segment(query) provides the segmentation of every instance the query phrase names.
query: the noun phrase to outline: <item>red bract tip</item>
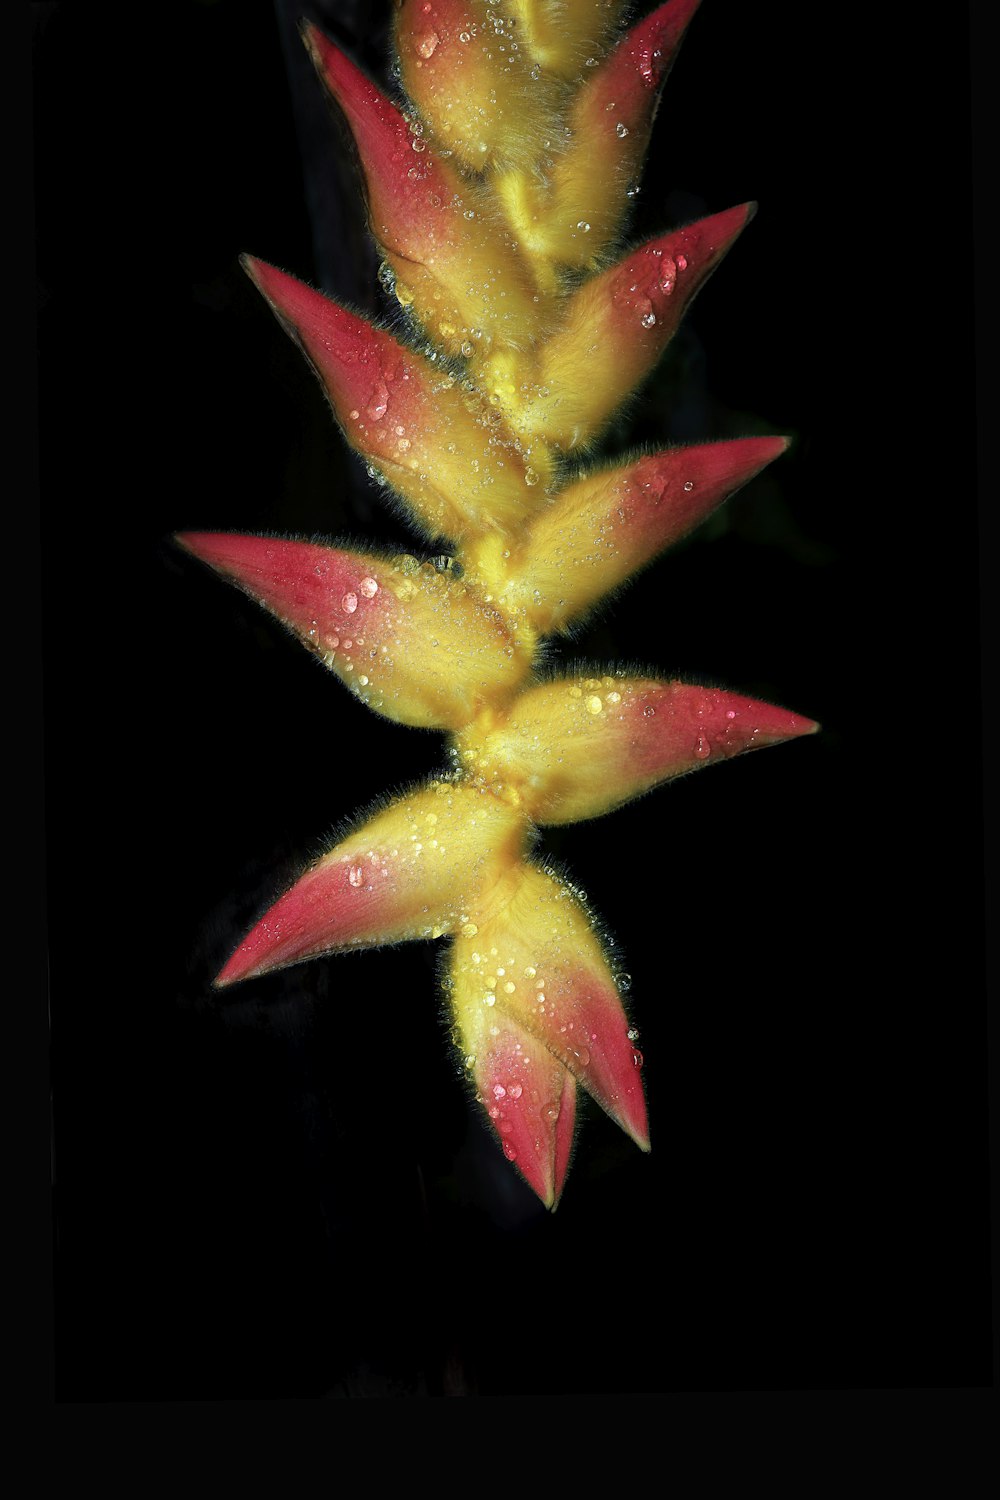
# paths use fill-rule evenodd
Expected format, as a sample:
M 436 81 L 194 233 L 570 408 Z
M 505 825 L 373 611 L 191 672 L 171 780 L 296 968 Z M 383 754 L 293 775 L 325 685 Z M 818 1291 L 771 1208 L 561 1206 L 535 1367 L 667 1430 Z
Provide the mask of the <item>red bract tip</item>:
M 582 83 L 571 110 L 569 147 L 557 158 L 552 174 L 552 199 L 547 214 L 548 238 L 543 241 L 557 260 L 568 267 L 593 268 L 620 233 L 647 146 L 663 82 L 699 0 L 671 0 L 628 31 L 608 57 Z
M 654 90 L 663 82 L 689 25 L 700 4 L 700 0 L 669 0 L 630 30 L 612 56 L 612 63 L 622 51 L 626 53 L 633 69 L 647 89 Z
M 397 297 L 454 354 L 471 351 L 473 335 L 522 346 L 538 327 L 538 305 L 508 227 L 491 213 L 490 200 L 427 147 L 422 125 L 411 125 L 402 114 L 316 27 L 306 26 L 305 37 L 324 82 L 346 114 L 356 140 L 368 188 L 370 225 L 397 276 Z
M 530 526 L 511 594 L 543 633 L 564 627 L 704 520 L 713 510 L 789 446 L 785 437 L 761 437 L 666 450 L 620 467 L 590 474 L 563 489 Z
M 338 415 L 354 401 L 366 398 L 365 404 L 379 405 L 378 382 L 388 366 L 394 378 L 406 356 L 402 346 L 388 334 L 292 276 L 253 256 L 242 256 L 243 267 L 293 337 L 300 342 L 326 385 Z
M 548 1208 L 556 1207 L 565 1182 L 572 1147 L 576 1110 L 576 1085 L 574 1079 L 547 1047 L 507 1016 L 499 1014 L 489 1028 L 482 1027 L 472 1068 L 483 1106 L 505 1154 Z
M 623 123 L 628 130 L 647 135 L 655 108 L 658 90 L 664 81 L 700 0 L 668 0 L 655 11 L 637 23 L 628 31 L 582 91 L 581 107 L 596 118 L 602 112 L 611 118 L 605 122 L 610 130 Z
M 367 560 L 346 552 L 305 542 L 243 534 L 186 532 L 177 534 L 177 541 L 189 552 L 225 575 L 303 636 L 319 628 L 324 636 L 333 628 L 349 625 L 360 601 L 367 613 L 373 606 L 366 590 L 360 592 L 359 564 Z M 344 599 L 353 600 L 351 615 L 345 613 Z M 365 617 L 352 619 L 359 630 Z
M 509 869 L 504 890 L 493 898 L 488 912 L 474 914 L 473 937 L 457 936 L 451 963 L 451 997 L 464 1047 L 477 1058 L 487 1056 L 498 1027 L 517 1027 L 552 1055 L 644 1151 L 649 1147 L 645 1100 L 627 1020 L 606 955 L 585 912 L 566 885 L 541 868 L 522 863 Z
M 410 256 L 433 253 L 443 222 L 451 223 L 456 214 L 451 201 L 461 181 L 428 152 L 420 134 L 414 134 L 402 113 L 364 74 L 310 22 L 304 26 L 304 36 L 320 76 L 348 119 L 358 147 L 369 190 L 373 230 L 385 248 Z
M 452 930 L 464 905 L 495 884 L 498 871 L 515 858 L 523 837 L 522 819 L 495 798 L 482 798 L 474 789 L 433 781 L 429 786 L 401 798 L 364 823 L 313 866 L 264 914 L 222 969 L 215 982 L 220 987 L 329 952 L 440 936 Z
M 410 506 L 422 527 L 433 537 L 461 537 L 519 522 L 529 506 L 530 489 L 526 488 L 527 461 L 500 419 L 451 377 L 395 338 L 289 275 L 253 257 L 243 257 L 245 269 L 317 371 L 348 441 L 379 471 Z
M 713 762 L 818 732 L 820 726 L 814 721 L 785 709 L 729 691 L 677 682 L 640 687 L 623 699 L 624 715 L 630 734 L 629 771 L 660 781 Z
M 366 705 L 398 722 L 429 728 L 457 728 L 474 718 L 484 703 L 514 689 L 529 670 L 529 657 L 519 649 L 496 611 L 488 608 L 475 592 L 441 574 L 430 562 L 420 565 L 408 555 L 394 560 L 305 542 L 253 536 L 185 533 L 177 537 L 182 546 L 235 582 L 288 626 Z M 427 653 L 427 638 L 435 640 L 435 651 Z
M 543 349 L 541 364 L 543 387 L 561 394 L 538 399 L 528 418 L 532 429 L 564 449 L 591 440 L 628 394 L 648 376 L 677 328 L 686 309 L 755 211 L 755 204 L 746 203 L 650 241 L 604 273 L 584 283 L 570 301 L 565 324 Z
M 500 765 L 504 779 L 515 779 L 533 819 L 540 824 L 562 824 L 597 817 L 670 779 L 739 754 L 816 732 L 816 722 L 781 708 L 720 689 L 627 677 L 623 674 L 598 678 L 567 677 L 540 684 L 521 693 L 503 720 L 482 737 L 468 731 L 462 748 L 481 775 L 493 777 Z
M 602 296 L 613 310 L 609 319 L 612 329 L 622 339 L 643 341 L 655 360 L 672 336 L 693 296 L 711 273 L 756 211 L 756 205 L 748 202 L 649 241 L 583 290 Z
M 220 988 L 333 950 L 362 946 L 381 940 L 392 904 L 391 893 L 367 878 L 363 866 L 348 859 L 325 863 L 309 871 L 266 912 L 225 964 L 214 982 Z

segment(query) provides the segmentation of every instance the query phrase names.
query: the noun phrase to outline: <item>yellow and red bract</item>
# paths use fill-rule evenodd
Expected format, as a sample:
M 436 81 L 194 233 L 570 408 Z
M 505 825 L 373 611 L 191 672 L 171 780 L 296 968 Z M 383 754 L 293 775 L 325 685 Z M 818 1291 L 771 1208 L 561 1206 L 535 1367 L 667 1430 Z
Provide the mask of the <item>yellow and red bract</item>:
M 418 533 L 451 553 L 453 565 L 306 540 L 191 532 L 178 537 L 184 548 L 265 606 L 375 712 L 451 735 L 449 770 L 364 817 L 259 919 L 216 979 L 223 986 L 326 953 L 438 937 L 451 942 L 445 983 L 459 1055 L 504 1153 L 547 1207 L 559 1202 L 569 1164 L 580 1087 L 645 1151 L 650 1137 L 638 1053 L 608 950 L 580 894 L 532 854 L 540 827 L 598 817 L 670 779 L 752 750 L 816 732 L 813 720 L 733 691 L 614 670 L 545 673 L 545 637 L 567 629 L 699 522 L 788 447 L 780 435 L 695 445 L 580 466 L 589 448 L 660 358 L 691 300 L 753 215 L 752 203 L 727 209 L 628 249 L 619 243 L 663 83 L 699 0 L 671 0 L 616 37 L 622 5 L 604 0 L 401 0 L 395 38 L 406 99 L 398 106 L 311 24 L 303 35 L 323 82 L 351 128 L 363 170 L 371 230 L 415 337 L 411 342 L 365 319 L 263 261 L 244 259 L 250 276 L 314 367 L 346 439 L 385 483 Z

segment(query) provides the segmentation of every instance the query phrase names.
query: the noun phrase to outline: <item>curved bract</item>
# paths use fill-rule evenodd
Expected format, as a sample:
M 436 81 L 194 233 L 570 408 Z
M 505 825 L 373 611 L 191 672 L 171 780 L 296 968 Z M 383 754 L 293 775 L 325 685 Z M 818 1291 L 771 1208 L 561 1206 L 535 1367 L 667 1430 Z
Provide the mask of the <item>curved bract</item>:
M 181 544 L 272 612 L 376 713 L 451 735 L 449 771 L 378 809 L 310 867 L 249 932 L 216 979 L 223 986 L 323 954 L 413 939 L 446 938 L 451 944 L 445 984 L 462 1062 L 504 1153 L 548 1207 L 558 1202 L 569 1164 L 578 1087 L 584 1090 L 646 1151 L 650 1140 L 638 1053 L 608 952 L 581 896 L 533 854 L 538 827 L 597 817 L 679 775 L 817 730 L 814 721 L 737 693 L 624 671 L 543 673 L 544 638 L 569 628 L 785 450 L 784 437 L 761 437 L 629 455 L 587 467 L 586 454 L 612 417 L 651 372 L 695 295 L 750 219 L 754 205 L 741 204 L 628 248 L 620 240 L 663 84 L 698 0 L 670 0 L 623 32 L 613 0 L 400 0 L 395 37 L 405 99 L 392 99 L 312 25 L 303 34 L 324 85 L 355 136 L 373 236 L 413 336 L 401 339 L 257 258 L 243 262 L 259 290 L 312 364 L 346 439 L 393 493 L 420 536 L 450 550 L 456 566 L 281 537 L 183 533 Z

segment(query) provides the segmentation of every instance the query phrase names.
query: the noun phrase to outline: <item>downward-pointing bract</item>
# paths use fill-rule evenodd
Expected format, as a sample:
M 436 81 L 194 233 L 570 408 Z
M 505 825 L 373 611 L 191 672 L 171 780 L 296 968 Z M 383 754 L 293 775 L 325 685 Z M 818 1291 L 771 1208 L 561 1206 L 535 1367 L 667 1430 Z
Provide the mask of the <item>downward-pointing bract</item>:
M 608 0 L 400 0 L 395 14 L 400 76 L 409 99 L 394 101 L 311 24 L 303 39 L 357 146 L 371 226 L 395 300 L 391 327 L 373 323 L 264 261 L 246 257 L 246 270 L 316 370 L 344 436 L 391 493 L 407 522 L 438 551 L 435 559 L 315 539 L 185 532 L 180 545 L 265 607 L 369 707 L 397 721 L 449 734 L 447 771 L 366 814 L 265 911 L 216 975 L 221 987 L 337 951 L 429 938 L 449 942 L 444 981 L 460 1065 L 505 1155 L 548 1208 L 558 1204 L 570 1162 L 580 1088 L 645 1152 L 650 1138 L 640 1063 L 609 948 L 582 896 L 533 852 L 543 827 L 597 817 L 673 778 L 817 731 L 813 720 L 742 694 L 611 666 L 607 671 L 546 664 L 546 637 L 566 631 L 786 450 L 780 435 L 699 444 L 581 464 L 611 419 L 651 374 L 695 295 L 751 218 L 752 203 L 724 210 L 629 247 L 620 242 L 663 84 L 698 0 L 670 0 L 616 36 L 624 6 Z

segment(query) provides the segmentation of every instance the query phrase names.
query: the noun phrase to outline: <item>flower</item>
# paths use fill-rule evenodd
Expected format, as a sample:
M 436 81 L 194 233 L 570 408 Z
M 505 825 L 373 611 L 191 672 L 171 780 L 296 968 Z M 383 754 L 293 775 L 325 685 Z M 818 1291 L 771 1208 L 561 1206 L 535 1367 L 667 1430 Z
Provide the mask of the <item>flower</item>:
M 747 203 L 616 252 L 662 84 L 698 1 L 670 0 L 614 41 L 615 2 L 525 0 L 514 19 L 485 0 L 401 0 L 395 28 L 401 74 L 412 108 L 402 110 L 311 24 L 303 35 L 322 79 L 353 132 L 365 179 L 370 225 L 411 330 L 408 337 L 364 319 L 264 261 L 246 257 L 245 269 L 316 370 L 342 431 L 426 542 L 447 543 L 450 563 L 302 539 L 185 532 L 180 545 L 266 607 L 376 713 L 448 734 L 450 762 L 440 775 L 376 808 L 306 870 L 252 928 L 216 977 L 221 987 L 321 955 L 399 941 L 446 938 L 450 945 L 445 984 L 461 1063 L 504 1153 L 547 1207 L 557 1205 L 567 1177 L 580 1087 L 645 1151 L 650 1146 L 641 1064 L 608 945 L 582 894 L 535 852 L 541 828 L 599 817 L 677 776 L 816 731 L 813 720 L 732 691 L 624 670 L 546 669 L 544 647 L 688 532 L 788 446 L 780 435 L 680 447 L 587 466 L 585 457 L 615 412 L 652 370 L 694 295 L 752 217 Z

